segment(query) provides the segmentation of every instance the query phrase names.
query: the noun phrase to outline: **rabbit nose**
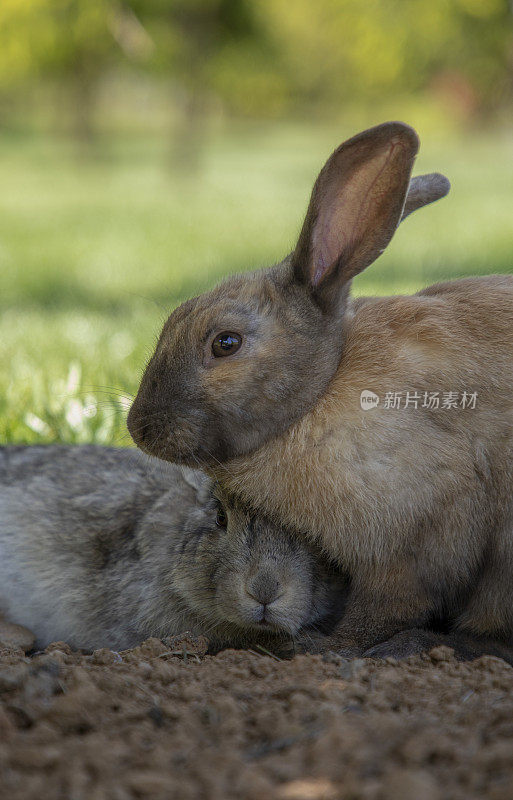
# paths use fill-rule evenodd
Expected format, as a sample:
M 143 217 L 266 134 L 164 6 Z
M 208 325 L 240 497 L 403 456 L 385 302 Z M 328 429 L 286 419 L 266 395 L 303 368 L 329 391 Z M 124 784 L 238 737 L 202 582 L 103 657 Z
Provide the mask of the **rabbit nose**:
M 246 593 L 253 599 L 264 606 L 270 604 L 281 597 L 283 593 L 282 587 L 277 579 L 265 574 L 259 574 L 246 585 Z
M 141 408 L 136 399 L 132 405 L 129 411 L 127 419 L 127 427 L 135 443 L 139 445 L 144 445 L 155 438 L 155 429 L 153 423 L 155 414 L 145 407 Z

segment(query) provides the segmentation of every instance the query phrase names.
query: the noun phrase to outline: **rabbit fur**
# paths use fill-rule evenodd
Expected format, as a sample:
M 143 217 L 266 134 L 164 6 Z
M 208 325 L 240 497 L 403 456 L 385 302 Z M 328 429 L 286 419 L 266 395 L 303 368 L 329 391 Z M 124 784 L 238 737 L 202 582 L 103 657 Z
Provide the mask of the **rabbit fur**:
M 133 439 L 144 451 L 163 459 L 205 467 L 229 495 L 287 526 L 304 541 L 314 542 L 352 578 L 346 611 L 329 644 L 347 654 L 359 653 L 404 629 L 426 625 L 440 615 L 452 621 L 453 628 L 470 635 L 492 636 L 511 644 L 513 628 L 513 276 L 501 275 L 440 283 L 411 296 L 350 299 L 351 279 L 375 260 L 390 241 L 402 217 L 448 192 L 448 182 L 440 176 L 410 177 L 419 142 L 414 130 L 402 123 L 385 123 L 345 141 L 329 158 L 315 184 L 296 250 L 277 266 L 232 278 L 174 310 L 165 325 L 127 419 Z M 386 407 L 385 396 L 405 393 L 478 394 L 476 408 Z M 361 394 L 371 390 L 381 401 L 370 411 L 361 407 Z
M 340 612 L 346 595 L 346 581 L 310 548 L 263 517 L 250 517 L 241 505 L 223 504 L 225 528 L 215 523 L 222 498 L 208 478 L 200 472 L 155 461 L 135 450 L 87 446 L 0 447 L 0 610 L 9 620 L 32 629 L 40 648 L 57 639 L 86 650 L 104 647 L 126 649 L 151 636 L 167 636 L 188 630 L 209 637 L 211 649 L 260 643 L 275 648 L 286 644 L 303 626 L 315 631 Z

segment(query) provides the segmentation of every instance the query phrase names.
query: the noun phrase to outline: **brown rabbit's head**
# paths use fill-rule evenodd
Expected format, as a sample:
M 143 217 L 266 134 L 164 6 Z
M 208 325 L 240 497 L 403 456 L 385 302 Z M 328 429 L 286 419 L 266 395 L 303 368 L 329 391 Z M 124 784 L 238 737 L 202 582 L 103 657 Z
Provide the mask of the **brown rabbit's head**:
M 172 586 L 173 593 L 178 594 L 185 607 L 195 612 L 202 621 L 207 634 L 214 639 L 237 641 L 239 631 L 240 638 L 293 636 L 302 628 L 324 629 L 341 617 L 349 583 L 339 571 L 335 571 L 315 549 L 263 516 L 250 514 L 241 504 L 231 502 L 216 488 L 207 500 L 197 507 L 186 526 L 177 551 L 171 559 L 161 558 L 162 565 L 172 563 L 172 579 L 162 576 L 162 585 Z
M 154 354 L 147 367 L 127 421 L 130 433 L 141 449 L 162 459 L 207 467 L 253 451 L 304 415 L 324 392 L 340 361 L 344 339 L 344 313 L 351 279 L 374 261 L 388 244 L 400 220 L 416 209 L 448 193 L 448 181 L 438 174 L 409 179 L 419 143 L 415 132 L 403 123 L 386 123 L 356 136 L 340 146 L 327 161 L 316 182 L 300 237 L 294 252 L 280 264 L 269 269 L 230 278 L 210 292 L 186 302 L 172 313 L 165 325 Z

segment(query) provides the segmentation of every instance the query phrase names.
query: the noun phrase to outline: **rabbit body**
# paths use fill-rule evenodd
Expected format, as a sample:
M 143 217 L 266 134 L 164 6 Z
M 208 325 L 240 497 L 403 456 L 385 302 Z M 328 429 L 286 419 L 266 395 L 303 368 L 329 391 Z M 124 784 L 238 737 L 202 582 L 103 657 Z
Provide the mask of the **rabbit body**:
M 374 299 L 349 305 L 343 358 L 331 385 L 313 409 L 284 432 L 252 453 L 226 462 L 226 469 L 213 468 L 226 490 L 262 507 L 289 526 L 303 530 L 353 575 L 352 594 L 344 620 L 343 639 L 351 648 L 355 629 L 362 647 L 389 635 L 401 625 L 424 625 L 435 615 L 449 616 L 470 633 L 513 638 L 513 279 L 509 275 L 441 284 L 412 297 Z M 459 397 L 476 391 L 476 408 L 422 409 L 424 393 L 438 393 L 440 400 L 449 390 Z M 383 401 L 388 393 L 409 394 L 420 397 L 417 407 L 386 408 Z M 380 397 L 380 406 L 367 411 L 360 408 L 361 391 L 370 390 Z
M 212 649 L 261 641 L 271 643 L 292 637 L 300 628 L 327 618 L 344 598 L 344 581 L 295 539 L 262 518 L 252 518 L 235 506 L 225 507 L 226 530 L 215 523 L 219 501 L 213 494 L 211 481 L 202 473 L 150 460 L 137 451 L 89 446 L 1 447 L 0 452 L 0 609 L 8 619 L 33 630 L 39 647 L 60 639 L 83 649 L 131 647 L 149 636 L 166 636 L 188 630 L 209 636 Z
M 335 151 L 319 175 L 295 253 L 276 267 L 231 279 L 174 311 L 165 326 L 128 418 L 129 429 L 140 448 L 159 457 L 184 463 L 201 462 L 229 494 L 272 516 L 319 546 L 352 576 L 351 591 L 345 614 L 329 645 L 349 653 L 360 652 L 406 628 L 425 625 L 441 614 L 463 631 L 513 640 L 513 276 L 497 276 L 440 283 L 412 296 L 349 300 L 350 281 L 380 254 L 409 209 L 410 173 L 419 142 L 412 130 L 400 123 L 388 123 L 354 137 Z M 385 407 L 386 393 L 476 394 L 475 407 L 431 408 L 420 403 L 394 409 Z M 377 407 L 364 411 L 359 398 L 369 389 L 382 399 Z

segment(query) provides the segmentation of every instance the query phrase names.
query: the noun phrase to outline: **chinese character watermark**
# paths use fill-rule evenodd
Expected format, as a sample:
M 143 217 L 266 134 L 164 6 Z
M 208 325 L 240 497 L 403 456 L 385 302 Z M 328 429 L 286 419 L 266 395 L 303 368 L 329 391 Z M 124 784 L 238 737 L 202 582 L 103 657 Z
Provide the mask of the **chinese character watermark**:
M 420 410 L 424 409 L 431 411 L 437 410 L 444 411 L 476 409 L 478 396 L 478 392 L 462 391 L 426 391 L 412 390 L 396 392 L 387 391 L 383 398 L 370 390 L 363 390 L 360 395 L 360 405 L 363 410 L 368 411 L 380 406 L 385 410 Z

